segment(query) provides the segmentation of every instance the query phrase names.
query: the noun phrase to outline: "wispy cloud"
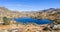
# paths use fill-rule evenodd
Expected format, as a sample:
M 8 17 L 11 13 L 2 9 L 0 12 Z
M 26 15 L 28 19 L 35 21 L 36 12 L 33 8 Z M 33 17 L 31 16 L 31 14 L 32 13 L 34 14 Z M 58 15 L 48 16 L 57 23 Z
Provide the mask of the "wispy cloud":
M 11 4 L 7 3 L 5 4 L 0 5 L 1 6 L 11 6 L 22 7 L 20 6 L 25 7 L 33 7 L 29 5 L 17 4 Z
M 24 11 L 25 9 L 25 11 L 33 9 L 31 8 L 33 7 L 29 5 L 17 4 L 3 4 L 1 5 L 0 6 L 3 6 L 9 8 L 7 9 L 15 10 L 19 10 Z

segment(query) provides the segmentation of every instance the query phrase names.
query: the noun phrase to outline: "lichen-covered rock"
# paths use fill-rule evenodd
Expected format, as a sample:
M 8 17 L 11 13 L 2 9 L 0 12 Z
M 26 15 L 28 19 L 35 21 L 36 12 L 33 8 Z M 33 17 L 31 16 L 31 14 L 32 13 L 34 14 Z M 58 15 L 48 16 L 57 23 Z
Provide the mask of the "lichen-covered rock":
M 60 24 L 56 25 L 54 25 L 53 29 L 60 29 Z

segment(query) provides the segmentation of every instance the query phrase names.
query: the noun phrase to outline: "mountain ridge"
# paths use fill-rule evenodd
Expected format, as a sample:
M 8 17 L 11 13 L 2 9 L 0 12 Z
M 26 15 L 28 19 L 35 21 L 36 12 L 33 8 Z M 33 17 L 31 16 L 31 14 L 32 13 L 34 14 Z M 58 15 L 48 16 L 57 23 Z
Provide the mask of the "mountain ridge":
M 0 18 L 4 17 L 5 16 L 9 18 L 19 18 L 19 17 L 25 17 L 26 16 L 26 17 L 38 18 L 38 19 L 51 19 L 52 20 L 56 19 L 56 18 L 59 18 L 60 19 L 60 9 L 59 8 L 57 9 L 57 8 L 50 8 L 50 9 L 46 9 L 41 11 L 35 11 L 35 12 L 19 12 L 17 11 L 17 12 L 12 11 L 4 7 L 0 7 Z M 46 10 L 46 11 L 45 11 Z

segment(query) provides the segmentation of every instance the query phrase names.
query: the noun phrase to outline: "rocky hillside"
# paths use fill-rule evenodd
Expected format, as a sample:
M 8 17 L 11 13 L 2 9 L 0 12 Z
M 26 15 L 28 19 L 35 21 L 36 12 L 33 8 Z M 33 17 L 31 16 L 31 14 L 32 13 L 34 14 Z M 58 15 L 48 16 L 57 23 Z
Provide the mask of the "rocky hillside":
M 43 10 L 40 12 L 41 11 L 37 12 L 33 12 L 31 13 L 32 12 L 26 14 L 30 17 L 38 18 L 39 19 L 43 18 L 41 19 L 52 19 L 50 20 L 60 19 L 60 9 L 57 9 L 51 8 L 49 9 Z
M 4 7 L 0 7 L 0 19 L 2 22 L 2 18 L 6 16 L 6 17 L 10 18 L 14 18 L 23 17 L 29 17 L 41 19 L 52 19 L 50 20 L 60 19 L 60 9 L 57 8 L 57 9 L 52 8 L 40 11 L 34 12 L 19 12 L 11 11 L 8 9 Z
M 1 19 L 4 17 L 10 18 L 14 18 L 23 17 L 24 15 L 24 13 L 20 12 L 12 11 L 4 7 L 0 7 L 0 22 L 4 21 Z

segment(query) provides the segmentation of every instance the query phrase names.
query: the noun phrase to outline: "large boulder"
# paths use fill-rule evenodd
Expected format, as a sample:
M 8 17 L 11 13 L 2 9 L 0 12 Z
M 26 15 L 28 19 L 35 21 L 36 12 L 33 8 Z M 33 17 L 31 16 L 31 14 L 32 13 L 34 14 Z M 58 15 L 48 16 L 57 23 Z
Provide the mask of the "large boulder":
M 60 24 L 56 24 L 58 25 L 54 25 L 53 29 L 60 29 Z

